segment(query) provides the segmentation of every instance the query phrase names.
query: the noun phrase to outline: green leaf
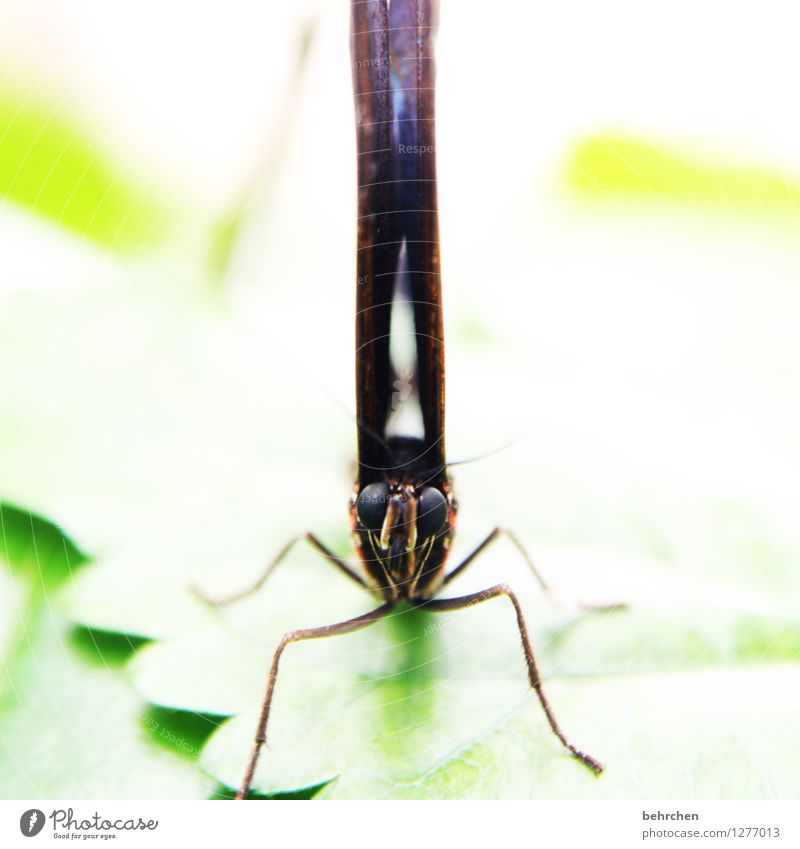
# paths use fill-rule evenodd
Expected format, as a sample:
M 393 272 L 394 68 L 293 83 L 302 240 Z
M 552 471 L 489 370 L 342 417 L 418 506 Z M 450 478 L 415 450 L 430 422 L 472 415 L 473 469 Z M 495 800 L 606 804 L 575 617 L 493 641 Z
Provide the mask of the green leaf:
M 121 670 L 107 665 L 99 655 L 92 663 L 73 645 L 69 622 L 45 603 L 37 613 L 26 621 L 26 651 L 13 665 L 0 669 L 0 792 L 3 798 L 196 798 L 211 794 L 214 784 L 198 771 L 193 761 L 174 757 L 174 748 L 166 749 L 158 743 L 161 726 L 133 691 Z
M 800 186 L 792 177 L 739 163 L 727 163 L 722 156 L 709 157 L 675 149 L 671 146 L 619 135 L 599 135 L 584 139 L 575 145 L 570 157 L 566 178 L 571 187 L 584 196 L 602 199 L 636 198 L 651 201 L 655 198 L 683 204 L 693 210 L 699 205 L 714 207 L 723 212 L 749 211 L 762 217 L 767 212 L 792 215 L 800 198 Z
M 180 763 L 155 742 L 163 725 L 159 715 L 150 713 L 130 687 L 120 666 L 140 645 L 139 641 L 73 628 L 57 608 L 58 588 L 86 559 L 68 537 L 52 523 L 21 509 L 3 505 L 0 514 L 2 522 L 2 558 L 10 568 L 0 570 L 0 608 L 3 612 L 0 677 L 0 794 L 4 798 L 194 798 L 212 791 L 213 784 L 188 763 Z
M 284 655 L 269 728 L 269 740 L 256 775 L 255 789 L 265 796 L 325 784 L 324 798 L 565 798 L 682 798 L 700 795 L 788 797 L 798 788 L 793 763 L 800 751 L 792 739 L 777 745 L 798 705 L 794 697 L 775 706 L 781 691 L 800 676 L 800 664 L 753 667 L 750 662 L 800 657 L 800 630 L 776 601 L 757 617 L 730 603 L 661 610 L 655 599 L 626 611 L 588 615 L 552 611 L 521 568 L 513 580 L 528 610 L 547 690 L 562 727 L 574 742 L 607 762 L 608 772 L 598 780 L 566 753 L 551 732 L 526 679 L 512 608 L 505 599 L 442 616 L 404 609 L 366 631 L 327 640 L 291 645 Z M 217 627 L 147 646 L 133 662 L 136 685 L 149 701 L 234 717 L 213 734 L 202 755 L 203 767 L 227 787 L 239 784 L 251 746 L 272 652 L 284 630 L 343 619 L 369 608 L 371 601 L 338 577 L 295 556 L 259 596 L 223 610 Z M 771 712 L 774 722 L 752 724 L 752 717 Z M 687 595 L 697 594 L 698 587 L 688 584 Z M 709 762 L 709 775 L 699 768 Z
M 432 762 L 427 770 L 397 784 L 378 780 L 369 765 L 350 769 L 323 789 L 320 798 L 559 799 L 661 799 L 751 799 L 798 798 L 800 783 L 796 767 L 800 746 L 796 735 L 786 735 L 800 707 L 800 670 L 796 665 L 651 675 L 551 683 L 548 689 L 565 725 L 603 755 L 607 771 L 597 779 L 575 765 L 557 746 L 550 731 L 529 696 L 508 719 L 475 742 Z M 754 717 L 769 718 L 759 723 Z M 233 744 L 233 732 L 226 742 Z
M 171 224 L 171 213 L 165 203 L 137 181 L 94 142 L 75 119 L 53 105 L 0 90 L 0 195 L 53 222 L 105 247 L 124 252 L 163 239 Z
M 50 592 L 71 578 L 86 562 L 86 557 L 59 527 L 40 516 L 9 504 L 0 502 L 0 562 L 8 568 L 2 572 L 8 601 L 0 606 L 0 632 L 5 674 L 12 675 L 17 662 L 23 661 L 29 650 L 30 630 L 44 614 Z M 8 688 L 1 688 L 0 693 L 0 705 L 11 697 Z
M 32 591 L 52 589 L 72 578 L 78 570 L 88 559 L 77 547 L 57 526 L 40 516 L 7 503 L 0 502 L 0 557 L 13 572 L 30 584 Z

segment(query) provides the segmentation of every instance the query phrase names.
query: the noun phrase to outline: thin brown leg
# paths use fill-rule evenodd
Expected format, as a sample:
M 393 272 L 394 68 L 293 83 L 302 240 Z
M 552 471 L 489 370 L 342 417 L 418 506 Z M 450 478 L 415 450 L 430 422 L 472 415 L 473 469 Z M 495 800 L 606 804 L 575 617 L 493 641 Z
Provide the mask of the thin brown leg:
M 369 612 L 345 621 L 329 625 L 292 631 L 284 635 L 273 657 L 255 737 L 254 745 L 241 786 L 235 798 L 239 800 L 244 799 L 250 789 L 261 749 L 266 740 L 266 733 L 269 715 L 281 657 L 284 650 L 290 643 L 321 638 L 350 633 L 368 626 L 385 616 L 393 609 L 394 605 L 387 603 Z
M 551 592 L 550 588 L 535 565 L 529 554 L 516 535 L 508 529 L 497 525 L 489 534 L 473 551 L 464 558 L 460 564 L 456 567 L 445 577 L 443 586 L 447 584 L 466 569 L 475 559 L 503 534 L 507 536 L 520 553 L 543 591 L 547 594 Z
M 483 552 L 502 535 L 506 536 L 518 550 L 528 566 L 543 592 L 552 598 L 554 594 L 552 589 L 547 583 L 537 568 L 527 550 L 516 535 L 511 530 L 497 525 L 488 536 L 449 573 L 445 577 L 443 584 L 445 586 L 468 567 Z M 606 612 L 625 608 L 625 604 L 617 603 L 616 604 L 606 605 L 578 604 L 580 609 L 592 612 Z
M 327 561 L 336 567 L 348 577 L 364 588 L 368 588 L 366 582 L 346 563 L 329 549 L 311 531 L 291 539 L 276 555 L 253 584 L 228 596 L 217 598 L 211 598 L 196 587 L 192 587 L 193 592 L 203 600 L 216 606 L 223 606 L 242 599 L 258 591 L 266 582 L 272 573 L 285 558 L 296 543 L 305 540 L 315 549 L 323 555 Z
M 560 728 L 544 692 L 535 656 L 521 607 L 516 596 L 507 584 L 500 584 L 483 591 L 461 597 L 428 601 L 421 604 L 424 609 L 434 612 L 445 612 L 465 608 L 499 596 L 507 596 L 515 608 L 518 626 L 523 646 L 530 682 L 535 691 L 553 732 L 567 749 L 578 759 L 590 768 L 596 774 L 603 772 L 603 766 L 597 759 L 575 747 L 567 738 Z

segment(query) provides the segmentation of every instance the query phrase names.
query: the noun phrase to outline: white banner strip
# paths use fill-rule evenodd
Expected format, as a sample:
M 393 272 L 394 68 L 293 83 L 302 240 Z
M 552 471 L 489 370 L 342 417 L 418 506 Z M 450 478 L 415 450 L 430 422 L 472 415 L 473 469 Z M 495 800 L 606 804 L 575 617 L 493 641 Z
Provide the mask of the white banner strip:
M 63 801 L 0 801 L 0 847 L 50 845 L 54 841 L 149 847 L 209 846 L 324 847 L 342 844 L 379 849 L 406 849 L 410 846 L 455 846 L 464 839 L 469 847 L 495 848 L 500 844 L 535 849 L 542 847 L 610 847 L 657 846 L 710 847 L 733 846 L 790 849 L 800 846 L 800 801 L 677 801 L 601 802 L 542 801 L 498 802 L 329 802 L 325 803 L 271 802 Z

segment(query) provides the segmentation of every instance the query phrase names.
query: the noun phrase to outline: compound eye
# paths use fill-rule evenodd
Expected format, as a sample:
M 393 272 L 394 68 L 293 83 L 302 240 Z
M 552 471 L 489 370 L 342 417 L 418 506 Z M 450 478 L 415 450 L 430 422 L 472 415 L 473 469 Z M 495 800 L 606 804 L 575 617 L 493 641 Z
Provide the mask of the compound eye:
M 357 516 L 360 523 L 369 530 L 377 533 L 381 531 L 387 511 L 389 500 L 389 488 L 387 483 L 383 482 L 369 484 L 363 488 L 359 494 L 357 501 Z
M 437 534 L 444 526 L 448 517 L 448 505 L 445 497 L 436 487 L 425 487 L 421 492 L 418 498 L 417 509 L 417 533 L 419 538 L 424 539 Z

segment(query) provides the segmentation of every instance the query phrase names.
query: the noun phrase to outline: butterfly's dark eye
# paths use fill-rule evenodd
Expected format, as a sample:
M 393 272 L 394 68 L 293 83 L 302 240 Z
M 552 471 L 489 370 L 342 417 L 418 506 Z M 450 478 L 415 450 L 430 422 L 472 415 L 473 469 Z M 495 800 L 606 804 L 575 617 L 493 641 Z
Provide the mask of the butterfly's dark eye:
M 363 488 L 359 494 L 357 502 L 357 515 L 360 522 L 365 528 L 376 533 L 381 531 L 386 514 L 389 500 L 389 488 L 387 482 L 372 483 Z
M 433 487 L 425 487 L 418 497 L 417 510 L 417 530 L 418 538 L 424 539 L 438 533 L 445 525 L 448 515 L 448 506 L 444 495 L 437 489 Z

